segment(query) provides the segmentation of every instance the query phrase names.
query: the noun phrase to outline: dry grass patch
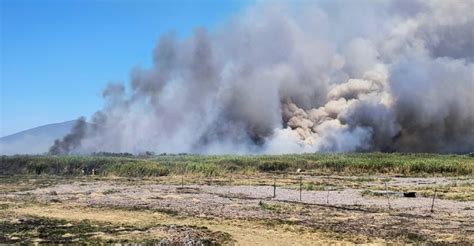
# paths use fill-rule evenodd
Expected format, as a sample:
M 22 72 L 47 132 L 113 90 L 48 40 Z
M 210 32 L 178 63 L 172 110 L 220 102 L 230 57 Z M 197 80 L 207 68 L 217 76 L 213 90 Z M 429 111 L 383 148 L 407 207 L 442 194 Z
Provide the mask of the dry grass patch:
M 219 231 L 229 233 L 237 245 L 248 245 L 249 242 L 259 245 L 311 245 L 315 242 L 324 243 L 346 243 L 350 242 L 329 233 L 317 232 L 299 225 L 287 224 L 270 225 L 262 222 L 249 220 L 228 220 L 196 218 L 173 216 L 157 212 L 147 211 L 132 211 L 116 209 L 102 208 L 71 207 L 57 204 L 43 206 L 39 205 L 29 205 L 11 209 L 15 214 L 25 216 L 34 216 L 77 221 L 87 220 L 111 223 L 116 225 L 131 226 L 143 228 L 158 224 L 167 225 L 205 227 L 212 231 Z

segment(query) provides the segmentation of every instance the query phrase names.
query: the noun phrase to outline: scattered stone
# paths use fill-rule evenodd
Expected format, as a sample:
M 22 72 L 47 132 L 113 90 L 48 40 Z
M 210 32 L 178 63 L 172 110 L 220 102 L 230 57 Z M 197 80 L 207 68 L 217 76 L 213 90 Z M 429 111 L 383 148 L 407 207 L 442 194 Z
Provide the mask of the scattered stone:
M 11 241 L 16 241 L 20 240 L 20 238 L 15 236 L 13 236 L 9 238 Z
M 416 192 L 404 192 L 403 195 L 404 197 L 411 198 L 416 198 Z

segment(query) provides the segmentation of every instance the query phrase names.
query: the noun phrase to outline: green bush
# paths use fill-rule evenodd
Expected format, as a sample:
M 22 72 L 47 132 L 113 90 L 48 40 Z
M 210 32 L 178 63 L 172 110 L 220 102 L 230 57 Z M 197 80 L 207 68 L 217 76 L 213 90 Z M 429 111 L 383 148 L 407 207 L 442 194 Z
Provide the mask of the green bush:
M 265 172 L 278 171 L 286 171 L 290 166 L 287 162 L 275 161 L 273 162 L 264 162 L 258 165 L 258 169 L 261 171 Z
M 169 174 L 168 168 L 164 167 L 157 163 L 153 162 L 129 162 L 125 163 L 115 164 L 107 167 L 104 171 L 105 174 L 110 174 L 120 176 L 140 177 L 149 176 L 165 176 Z
M 211 163 L 191 163 L 186 166 L 186 172 L 189 173 L 198 173 L 203 174 L 207 176 L 217 176 L 217 175 L 222 173 L 222 172 L 217 164 Z

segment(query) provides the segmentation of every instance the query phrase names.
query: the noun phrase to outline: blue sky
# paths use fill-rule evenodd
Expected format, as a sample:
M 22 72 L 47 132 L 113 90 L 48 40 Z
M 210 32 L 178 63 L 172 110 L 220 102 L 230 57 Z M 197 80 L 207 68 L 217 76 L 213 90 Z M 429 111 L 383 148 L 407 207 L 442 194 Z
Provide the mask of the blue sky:
M 197 27 L 206 27 L 212 30 L 231 16 L 240 12 L 247 5 L 251 4 L 251 0 L 235 0 L 225 1 L 219 0 L 181 1 L 144 1 L 122 0 L 118 1 L 68 0 L 1 0 L 1 39 L 0 62 L 1 66 L 0 101 L 1 118 L 0 125 L 0 137 L 22 130 L 41 125 L 74 119 L 80 116 L 89 116 L 102 107 L 101 91 L 109 81 L 128 81 L 129 71 L 135 66 L 148 66 L 151 62 L 152 51 L 160 35 L 169 31 L 176 31 L 181 38 L 188 35 Z

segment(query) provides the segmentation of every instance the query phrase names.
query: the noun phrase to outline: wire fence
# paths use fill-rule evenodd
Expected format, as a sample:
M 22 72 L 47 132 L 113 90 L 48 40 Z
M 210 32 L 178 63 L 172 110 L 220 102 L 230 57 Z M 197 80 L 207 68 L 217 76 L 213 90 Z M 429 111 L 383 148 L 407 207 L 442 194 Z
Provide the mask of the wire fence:
M 352 189 L 349 187 L 333 185 L 333 180 L 347 180 L 347 177 L 321 176 L 316 177 L 317 184 L 314 176 L 308 176 L 304 174 L 284 173 L 279 172 L 279 175 L 275 175 L 271 178 L 266 177 L 258 182 L 258 185 L 247 185 L 257 187 L 269 187 L 268 193 L 260 191 L 246 198 L 250 199 L 271 200 L 295 203 L 300 203 L 334 207 L 341 207 L 341 203 L 345 208 L 361 205 L 356 202 L 349 204 L 344 202 L 340 202 L 340 195 L 336 195 L 345 189 Z M 412 191 L 405 192 L 395 191 L 390 188 L 389 177 L 382 177 L 378 178 L 371 178 L 371 183 L 377 184 L 383 187 L 375 190 L 366 190 L 374 196 L 386 199 L 386 207 L 389 211 L 393 209 L 392 200 L 397 196 L 409 198 L 416 198 L 416 192 Z M 215 185 L 220 186 L 224 185 L 231 186 L 243 186 L 233 184 L 234 180 L 231 175 L 227 181 L 217 180 L 208 180 L 207 185 Z M 193 185 L 202 185 L 202 182 L 196 182 L 192 179 L 186 180 L 185 175 L 181 175 L 181 188 Z M 433 194 L 428 211 L 435 212 L 436 189 L 433 189 Z M 317 200 L 314 196 L 314 193 L 318 193 Z M 321 200 L 321 193 L 324 193 L 324 198 Z M 333 202 L 333 198 L 338 201 Z

